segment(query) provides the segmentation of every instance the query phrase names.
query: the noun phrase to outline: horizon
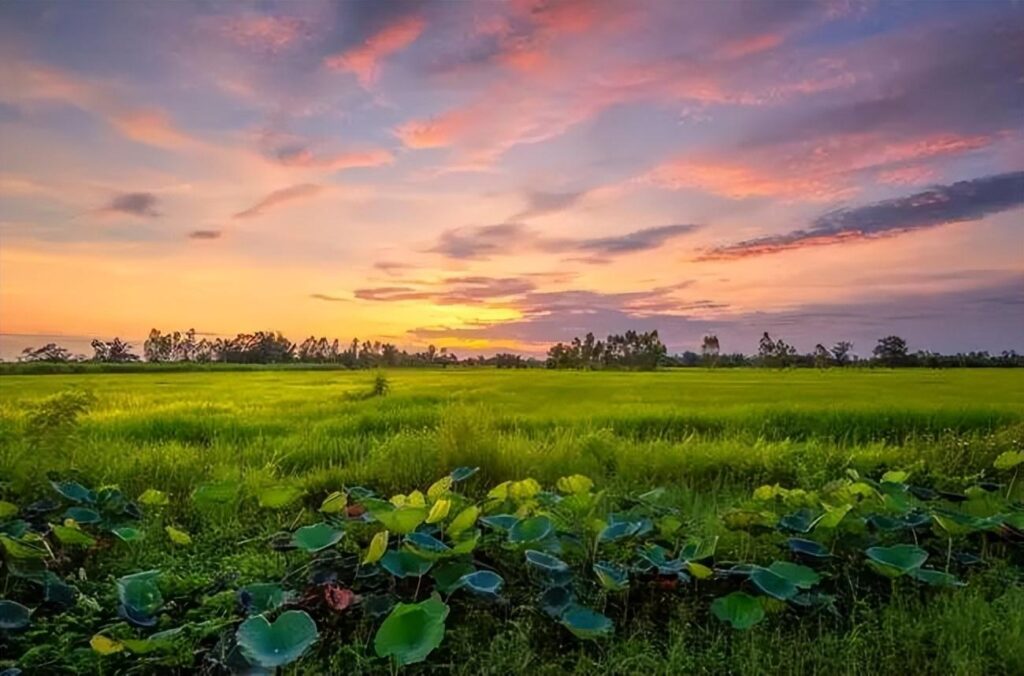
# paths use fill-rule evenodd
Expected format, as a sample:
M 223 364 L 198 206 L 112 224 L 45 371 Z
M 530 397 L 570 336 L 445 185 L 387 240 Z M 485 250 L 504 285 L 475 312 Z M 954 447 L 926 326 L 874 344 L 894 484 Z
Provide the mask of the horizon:
M 151 327 L 219 336 L 271 328 L 296 341 L 310 335 L 388 341 L 412 352 L 434 343 L 462 356 L 509 351 L 534 356 L 577 335 L 658 329 L 670 352 L 697 351 L 704 334 L 718 334 L 724 352 L 753 353 L 764 330 L 806 351 L 846 339 L 864 356 L 882 335 L 902 335 L 914 352 L 1024 351 L 1024 62 L 1024 5 L 1017 3 L 772 2 L 698 3 L 661 2 L 354 3 L 315 0 L 253 5 L 181 3 L 3 3 L 0 16 L 0 358 L 18 356 L 23 338 L 126 339 L 139 351 Z

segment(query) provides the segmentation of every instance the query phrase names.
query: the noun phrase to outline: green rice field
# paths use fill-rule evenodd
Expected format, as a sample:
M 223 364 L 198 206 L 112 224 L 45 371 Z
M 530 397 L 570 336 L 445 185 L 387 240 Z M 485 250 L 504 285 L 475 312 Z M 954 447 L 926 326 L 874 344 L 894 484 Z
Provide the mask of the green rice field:
M 1024 673 L 1024 579 L 1021 459 L 1024 451 L 1024 374 L 1014 369 L 669 370 L 650 373 L 467 369 L 371 371 L 263 370 L 0 376 L 0 500 L 5 504 L 3 596 L 32 611 L 29 624 L 0 633 L 0 665 L 27 673 L 283 672 L 290 673 L 738 673 Z M 595 616 L 550 609 L 551 572 L 522 552 L 541 551 L 567 563 L 573 578 L 554 586 Z M 123 592 L 125 575 L 158 569 L 159 600 L 141 618 Z M 392 652 L 379 640 L 398 603 L 406 603 L 435 629 L 442 599 L 441 641 L 410 619 Z M 443 574 L 457 563 L 501 578 L 501 591 L 445 584 Z M 796 565 L 815 581 L 778 590 L 757 577 L 774 560 Z M 249 630 L 285 631 L 264 621 L 302 615 L 315 621 L 314 634 L 259 634 L 252 645 Z M 256 614 L 242 589 L 269 582 L 285 595 Z M 913 547 L 929 558 L 905 569 L 883 558 L 900 546 Z M 258 654 L 264 640 L 297 651 L 295 660 L 279 663 Z M 386 563 L 407 555 L 431 571 L 397 575 Z M 56 577 L 75 591 L 62 603 L 55 602 L 45 581 Z M 750 604 L 750 627 L 727 610 L 723 598 Z M 794 537 L 829 550 L 819 562 L 789 543 Z M 374 535 L 389 529 L 385 558 L 372 561 Z M 325 546 L 307 546 L 300 533 L 338 537 Z M 398 516 L 424 511 L 403 538 Z M 630 575 L 628 585 L 611 583 L 597 569 Z M 456 513 L 472 508 L 472 520 L 456 534 Z M 386 378 L 386 392 L 373 393 L 377 376 Z M 112 517 L 107 505 L 135 505 Z

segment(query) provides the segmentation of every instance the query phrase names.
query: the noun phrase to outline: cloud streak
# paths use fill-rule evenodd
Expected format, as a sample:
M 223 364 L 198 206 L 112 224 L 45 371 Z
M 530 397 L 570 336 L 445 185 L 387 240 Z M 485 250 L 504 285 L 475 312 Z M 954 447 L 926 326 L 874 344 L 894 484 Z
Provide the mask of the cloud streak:
M 457 228 L 445 231 L 429 251 L 454 259 L 485 259 L 495 256 L 512 255 L 525 251 L 536 251 L 561 254 L 582 254 L 611 257 L 660 248 L 671 240 L 694 232 L 699 226 L 686 224 L 675 224 L 642 229 L 615 236 L 582 239 L 548 237 L 520 223 L 504 223 L 495 225 Z
M 712 249 L 701 256 L 699 260 L 726 260 L 771 254 L 789 250 L 892 236 L 917 230 L 976 220 L 1024 205 L 1024 171 L 972 179 L 934 188 L 908 196 L 884 201 L 859 207 L 838 209 L 816 218 L 810 227 L 783 234 L 751 239 Z
M 321 192 L 323 187 L 315 184 L 300 184 L 273 191 L 253 205 L 234 214 L 233 219 L 248 219 L 263 215 L 269 210 L 273 209 L 283 204 L 311 197 Z

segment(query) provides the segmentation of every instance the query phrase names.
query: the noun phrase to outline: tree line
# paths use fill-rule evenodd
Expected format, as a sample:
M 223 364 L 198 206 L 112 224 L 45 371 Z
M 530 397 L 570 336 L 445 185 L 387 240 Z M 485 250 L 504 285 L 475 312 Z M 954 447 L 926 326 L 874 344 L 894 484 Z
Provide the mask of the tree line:
M 93 356 L 78 355 L 55 343 L 24 349 L 18 362 L 67 363 L 87 362 L 122 364 L 144 361 L 149 363 L 304 364 L 332 364 L 345 368 L 456 366 L 490 366 L 500 368 L 535 368 L 592 370 L 603 369 L 651 370 L 660 367 L 716 367 L 819 368 L 866 366 L 952 368 L 957 367 L 1023 367 L 1024 357 L 1012 350 L 993 355 L 985 351 L 951 354 L 909 350 L 906 340 L 895 335 L 879 338 L 869 357 L 859 357 L 853 352 L 854 344 L 843 340 L 829 347 L 818 343 L 810 353 L 799 353 L 792 344 L 764 332 L 755 355 L 723 352 L 717 335 L 705 335 L 699 350 L 670 355 L 655 330 L 647 332 L 628 331 L 607 336 L 605 340 L 596 339 L 593 333 L 551 345 L 544 360 L 508 353 L 459 359 L 453 352 L 431 345 L 421 352 L 409 352 L 387 342 L 352 339 L 343 343 L 339 339 L 311 336 L 297 343 L 274 331 L 242 332 L 231 338 L 198 336 L 194 329 L 164 333 L 154 328 L 144 342 L 140 356 L 129 342 L 116 338 L 110 341 L 92 340 Z

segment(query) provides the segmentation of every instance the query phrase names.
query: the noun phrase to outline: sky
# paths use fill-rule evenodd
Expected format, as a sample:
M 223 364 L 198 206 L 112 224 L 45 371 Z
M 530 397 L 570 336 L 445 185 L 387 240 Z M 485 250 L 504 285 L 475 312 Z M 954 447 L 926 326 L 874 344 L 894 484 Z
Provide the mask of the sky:
M 0 2 L 0 355 L 52 340 L 83 347 L 91 336 L 141 341 L 152 327 L 217 335 L 276 329 L 297 340 L 309 335 L 389 341 L 409 350 L 435 343 L 462 355 L 512 350 L 532 354 L 577 335 L 657 329 L 672 352 L 698 348 L 703 335 L 716 333 L 725 352 L 753 352 L 763 330 L 804 350 L 846 339 L 867 355 L 880 335 L 900 334 L 914 350 L 1024 350 L 1024 2 L 977 2 L 584 0 L 279 2 L 40 2 Z

